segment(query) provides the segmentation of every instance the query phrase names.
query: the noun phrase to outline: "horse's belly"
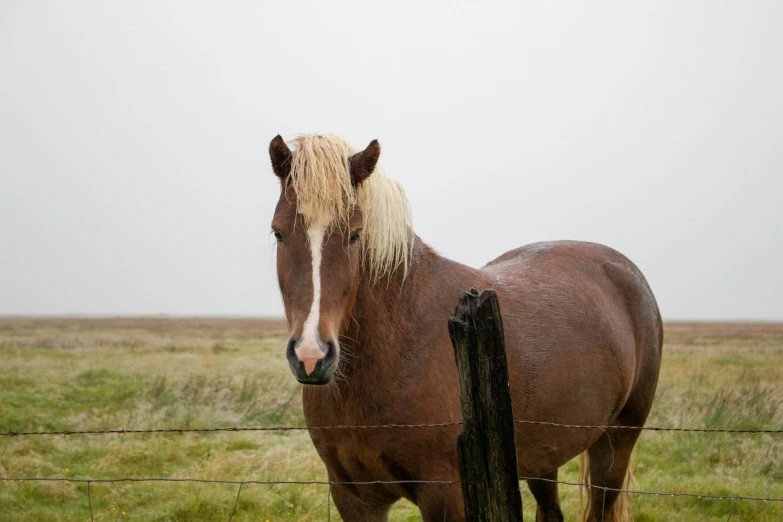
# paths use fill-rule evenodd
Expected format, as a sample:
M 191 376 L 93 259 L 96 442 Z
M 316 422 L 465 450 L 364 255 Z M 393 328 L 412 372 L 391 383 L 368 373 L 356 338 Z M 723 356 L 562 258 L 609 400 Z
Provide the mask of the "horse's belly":
M 506 343 L 514 419 L 520 421 L 515 426 L 519 468 L 521 476 L 535 477 L 561 466 L 593 444 L 603 432 L 598 429 L 573 428 L 553 425 L 611 425 L 626 402 L 629 392 L 633 366 L 617 355 L 618 349 L 614 340 L 606 338 L 596 343 L 594 330 L 586 330 L 582 336 L 576 331 L 548 329 L 549 335 L 535 336 L 536 332 L 529 329 L 524 334 L 525 323 L 506 322 Z
M 527 421 L 516 425 L 517 445 L 521 473 L 532 476 L 557 468 L 591 445 L 601 434 L 601 430 L 553 426 L 542 423 L 569 425 L 611 425 L 625 404 L 632 387 L 636 361 L 634 335 L 629 325 L 621 324 L 608 328 L 600 324 L 600 305 L 584 306 L 582 316 L 559 317 L 563 312 L 555 307 L 546 309 L 530 307 L 522 300 L 506 299 L 504 313 L 505 338 L 514 416 L 516 420 Z

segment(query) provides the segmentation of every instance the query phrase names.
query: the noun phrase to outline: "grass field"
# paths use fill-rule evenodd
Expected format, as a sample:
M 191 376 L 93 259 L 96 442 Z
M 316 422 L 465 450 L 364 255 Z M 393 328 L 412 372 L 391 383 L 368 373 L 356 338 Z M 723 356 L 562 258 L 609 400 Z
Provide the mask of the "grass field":
M 0 319 L 0 431 L 302 425 L 301 388 L 290 375 L 284 355 L 285 331 L 281 323 L 245 320 L 129 319 Z M 237 433 L 148 435 L 95 435 L 0 437 L 0 477 L 61 477 L 78 478 L 175 477 L 236 480 L 326 480 L 326 473 L 305 432 Z M 668 324 L 664 360 L 655 406 L 648 423 L 662 426 L 724 428 L 783 427 L 783 325 Z M 745 435 L 644 432 L 636 449 L 637 489 L 651 491 L 783 497 L 783 435 Z M 237 498 L 237 485 L 142 483 L 91 484 L 91 498 L 96 520 L 226 520 Z M 89 520 L 86 485 L 63 482 L 0 482 L 0 520 Z M 327 516 L 327 486 L 243 486 L 234 520 L 325 520 Z M 734 504 L 732 500 L 634 496 L 635 520 L 726 520 Z M 731 520 L 783 521 L 783 503 L 741 501 Z M 576 487 L 560 486 L 567 520 L 575 520 L 580 501 Z M 421 520 L 414 506 L 404 501 L 395 506 L 391 520 Z M 523 486 L 525 518 L 533 521 L 533 499 Z M 561 471 L 561 480 L 576 480 L 576 465 L 572 461 Z M 332 504 L 332 520 L 340 520 Z

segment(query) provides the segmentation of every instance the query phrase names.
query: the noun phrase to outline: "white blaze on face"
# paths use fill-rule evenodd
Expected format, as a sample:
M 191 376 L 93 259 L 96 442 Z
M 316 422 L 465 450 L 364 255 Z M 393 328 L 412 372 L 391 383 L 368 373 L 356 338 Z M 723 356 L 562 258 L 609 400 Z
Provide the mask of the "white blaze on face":
M 303 335 L 301 343 L 295 351 L 297 356 L 304 364 L 306 374 L 310 374 L 315 368 L 317 361 L 325 357 L 324 352 L 319 348 L 317 340 L 320 311 L 321 289 L 321 269 L 323 242 L 325 236 L 326 226 L 318 224 L 309 228 L 307 233 L 311 252 L 312 266 L 313 299 L 309 314 L 303 326 Z

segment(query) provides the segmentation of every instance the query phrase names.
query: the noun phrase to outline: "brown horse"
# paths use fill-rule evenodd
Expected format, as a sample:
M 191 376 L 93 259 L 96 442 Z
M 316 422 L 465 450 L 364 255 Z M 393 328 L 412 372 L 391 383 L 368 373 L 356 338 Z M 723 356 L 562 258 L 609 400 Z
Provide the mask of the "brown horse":
M 643 275 L 628 259 L 612 249 L 597 244 L 567 241 L 535 244 L 510 251 L 478 270 L 441 257 L 414 234 L 406 194 L 376 167 L 381 148 L 376 140 L 361 152 L 334 135 L 297 136 L 291 149 L 279 135 L 270 142 L 271 162 L 282 188 L 271 226 L 277 241 L 278 276 L 291 335 L 286 354 L 293 373 L 303 386 L 304 413 L 308 427 L 344 425 L 421 424 L 460 421 L 459 382 L 447 325 L 461 294 L 470 288 L 495 288 L 502 310 L 515 419 L 573 424 L 631 426 L 643 424 L 653 403 L 661 360 L 662 324 L 656 301 Z M 334 484 L 332 490 L 336 506 L 345 521 L 383 521 L 393 503 L 404 496 L 418 506 L 425 521 L 465 520 L 460 486 L 426 482 L 459 480 L 456 446 L 460 426 L 384 429 L 310 430 L 311 438 Z M 537 521 L 563 521 L 556 482 L 559 467 L 586 450 L 591 484 L 622 490 L 639 430 L 571 429 L 519 423 L 516 428 L 517 466 L 537 501 Z M 622 520 L 625 509 L 624 495 L 591 487 L 585 520 Z M 343 484 L 376 481 L 395 483 Z

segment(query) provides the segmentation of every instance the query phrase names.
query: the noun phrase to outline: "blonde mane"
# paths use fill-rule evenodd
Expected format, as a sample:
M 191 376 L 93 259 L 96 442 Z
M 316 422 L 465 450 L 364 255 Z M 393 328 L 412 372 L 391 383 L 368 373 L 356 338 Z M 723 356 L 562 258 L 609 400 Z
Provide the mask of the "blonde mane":
M 346 225 L 356 205 L 363 213 L 364 230 L 362 237 L 362 248 L 365 264 L 374 282 L 401 267 L 405 277 L 409 267 L 414 237 L 410 205 L 403 189 L 398 183 L 387 177 L 379 166 L 356 190 L 351 181 L 349 158 L 360 151 L 338 135 L 297 135 L 289 144 L 293 151 L 290 174 L 290 182 L 297 198 L 297 208 L 308 227 L 320 221 L 325 221 L 330 225 Z

